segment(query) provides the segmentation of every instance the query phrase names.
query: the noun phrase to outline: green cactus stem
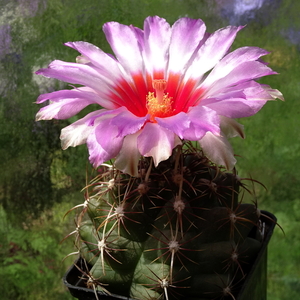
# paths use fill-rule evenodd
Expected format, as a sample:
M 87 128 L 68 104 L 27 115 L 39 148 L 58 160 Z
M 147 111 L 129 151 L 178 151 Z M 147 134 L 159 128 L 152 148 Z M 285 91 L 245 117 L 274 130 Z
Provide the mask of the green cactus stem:
M 259 226 L 259 211 L 255 205 L 240 203 L 244 193 L 248 190 L 234 172 L 227 172 L 212 163 L 190 142 L 174 149 L 172 156 L 155 167 L 150 158 L 141 158 L 138 177 L 132 177 L 117 170 L 112 166 L 101 166 L 100 174 L 89 184 L 89 192 L 77 220 L 77 246 L 80 250 L 80 254 L 90 267 L 89 278 L 93 278 L 93 287 L 106 293 L 113 293 L 137 299 L 220 299 L 233 298 L 240 284 L 246 275 L 250 265 L 261 246 L 262 237 Z

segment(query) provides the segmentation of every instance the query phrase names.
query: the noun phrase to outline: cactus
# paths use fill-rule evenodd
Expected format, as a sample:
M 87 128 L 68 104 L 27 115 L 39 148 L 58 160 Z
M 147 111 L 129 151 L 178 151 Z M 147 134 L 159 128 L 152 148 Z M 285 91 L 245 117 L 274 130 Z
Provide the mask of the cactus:
M 214 164 L 198 149 L 189 141 L 173 150 L 172 156 L 155 167 L 151 158 L 142 158 L 139 164 L 139 177 L 133 177 L 107 165 L 100 167 L 100 173 L 88 186 L 88 191 L 83 207 L 77 218 L 77 246 L 80 250 L 80 254 L 90 267 L 88 285 L 105 293 L 112 293 L 138 299 L 213 299 L 234 298 L 235 292 L 246 275 L 253 258 L 260 248 L 262 239 L 259 220 L 260 214 L 255 204 L 241 204 L 244 192 L 248 190 L 234 172 L 226 172 Z
M 65 119 L 71 118 L 88 105 L 95 104 L 98 109 L 62 129 L 61 135 L 62 149 L 87 143 L 90 163 L 101 172 L 91 183 L 84 203 L 76 221 L 76 243 L 80 253 L 88 265 L 88 271 L 82 270 L 87 279 L 87 286 L 108 293 L 115 293 L 137 299 L 200 299 L 235 298 L 234 293 L 247 273 L 247 268 L 260 247 L 262 237 L 259 220 L 260 213 L 255 204 L 242 204 L 243 193 L 248 190 L 235 173 L 225 172 L 234 168 L 236 160 L 227 138 L 238 136 L 244 138 L 243 126 L 234 120 L 256 114 L 266 102 L 277 98 L 284 100 L 281 92 L 255 80 L 276 73 L 260 59 L 269 52 L 256 47 L 241 47 L 229 53 L 229 49 L 242 26 L 228 26 L 212 33 L 207 33 L 204 22 L 200 19 L 180 18 L 172 26 L 164 19 L 157 16 L 150 16 L 145 19 L 143 29 L 114 22 L 104 23 L 103 30 L 116 57 L 87 42 L 68 42 L 64 45 L 81 52 L 74 63 L 55 60 L 46 68 L 39 69 L 36 74 L 69 82 L 73 85 L 73 89 L 56 91 L 40 95 L 36 101 L 41 104 L 49 100 L 49 105 L 42 107 L 36 115 L 36 120 Z M 110 160 L 114 161 L 113 165 L 102 164 Z

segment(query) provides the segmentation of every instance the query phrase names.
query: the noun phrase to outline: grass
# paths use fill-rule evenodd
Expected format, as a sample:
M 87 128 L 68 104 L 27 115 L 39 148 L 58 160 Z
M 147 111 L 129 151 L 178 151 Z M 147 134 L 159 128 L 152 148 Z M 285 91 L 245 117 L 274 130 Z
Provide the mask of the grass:
M 5 283 L 0 285 L 0 292 L 2 299 L 29 300 L 51 299 L 64 300 L 71 299 L 62 282 L 62 277 L 75 258 L 71 257 L 63 260 L 67 254 L 74 251 L 71 238 L 60 244 L 63 237 L 73 230 L 73 221 L 71 217 L 64 220 L 63 216 L 72 202 L 78 202 L 78 195 L 69 195 L 62 203 L 54 205 L 52 209 L 45 211 L 36 219 L 25 218 L 20 226 L 15 226 L 8 221 L 4 210 L 0 206 L 0 256 L 1 266 L 0 271 Z

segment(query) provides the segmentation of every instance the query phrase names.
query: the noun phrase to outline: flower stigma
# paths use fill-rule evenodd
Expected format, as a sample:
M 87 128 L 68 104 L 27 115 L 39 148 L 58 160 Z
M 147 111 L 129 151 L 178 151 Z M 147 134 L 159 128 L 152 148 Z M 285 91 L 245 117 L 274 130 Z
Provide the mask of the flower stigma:
M 168 94 L 165 94 L 164 91 L 166 89 L 167 81 L 163 79 L 156 79 L 155 81 L 154 79 L 152 84 L 155 91 L 155 97 L 153 92 L 149 92 L 146 98 L 147 102 L 148 115 L 149 113 L 151 117 L 151 119 L 150 117 L 151 122 L 156 122 L 154 117 L 167 117 L 171 115 L 173 111 L 172 106 L 173 100 L 172 102 L 172 97 L 168 97 Z

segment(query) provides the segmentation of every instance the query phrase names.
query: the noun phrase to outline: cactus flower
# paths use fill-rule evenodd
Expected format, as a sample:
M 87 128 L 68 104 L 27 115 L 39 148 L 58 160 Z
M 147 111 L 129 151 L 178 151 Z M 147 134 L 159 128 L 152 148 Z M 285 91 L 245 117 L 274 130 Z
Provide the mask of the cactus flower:
M 89 158 L 94 167 L 100 166 L 103 162 L 115 158 L 115 166 L 124 172 L 137 176 L 139 156 L 152 157 L 155 166 L 170 157 L 174 148 L 185 140 L 198 141 L 205 153 L 212 161 L 229 169 L 233 168 L 235 161 L 232 149 L 226 138 L 237 136 L 244 137 L 243 126 L 233 119 L 255 115 L 267 101 L 277 98 L 283 99 L 282 94 L 277 90 L 256 82 L 258 78 L 276 73 L 260 60 L 260 57 L 266 55 L 268 51 L 255 47 L 244 47 L 228 52 L 237 34 L 244 26 L 229 26 L 218 30 L 211 34 L 207 33 L 204 22 L 199 19 L 181 18 L 171 26 L 163 19 L 156 16 L 145 18 L 143 29 L 112 22 L 104 23 L 103 30 L 115 56 L 108 54 L 88 42 L 67 42 L 65 45 L 78 51 L 81 55 L 77 57 L 76 63 L 55 60 L 46 68 L 40 69 L 35 73 L 78 85 L 70 90 L 61 90 L 40 95 L 36 103 L 42 103 L 50 99 L 49 105 L 39 109 L 36 120 L 63 119 L 70 118 L 90 104 L 98 104 L 99 108 L 61 130 L 62 145 L 64 149 L 86 143 L 89 151 Z

